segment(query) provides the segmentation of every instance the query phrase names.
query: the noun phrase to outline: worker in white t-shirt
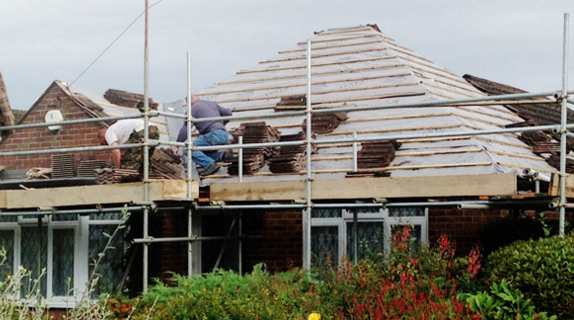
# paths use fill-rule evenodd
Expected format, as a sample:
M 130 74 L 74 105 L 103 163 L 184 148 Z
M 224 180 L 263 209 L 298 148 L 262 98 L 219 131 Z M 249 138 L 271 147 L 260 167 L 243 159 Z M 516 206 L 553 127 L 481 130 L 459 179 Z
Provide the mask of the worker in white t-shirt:
M 124 120 L 119 120 L 108 128 L 101 129 L 98 133 L 98 140 L 101 145 L 108 145 L 112 146 L 129 143 L 139 143 L 143 142 L 143 133 L 145 124 L 143 119 L 126 119 Z M 113 163 L 117 168 L 121 168 L 122 156 L 120 149 L 111 149 L 111 154 Z M 149 135 L 150 139 L 159 139 L 159 132 L 156 126 L 149 126 Z M 137 156 L 137 154 L 141 154 L 141 150 L 136 150 L 133 156 Z M 137 160 L 132 162 L 142 162 Z

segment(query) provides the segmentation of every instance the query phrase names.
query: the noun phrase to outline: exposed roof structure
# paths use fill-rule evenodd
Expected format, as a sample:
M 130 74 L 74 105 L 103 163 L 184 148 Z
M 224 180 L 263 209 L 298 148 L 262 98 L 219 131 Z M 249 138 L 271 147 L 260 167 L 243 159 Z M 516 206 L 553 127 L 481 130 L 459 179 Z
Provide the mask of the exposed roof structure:
M 509 124 L 525 121 L 515 113 L 503 106 L 477 106 L 399 108 L 381 110 L 348 112 L 331 131 L 314 130 L 316 140 L 352 137 L 355 131 L 360 138 L 385 135 L 399 136 L 399 146 L 391 163 L 374 171 L 389 171 L 392 177 L 498 174 L 508 173 L 517 169 L 530 168 L 542 172 L 555 172 L 554 168 L 549 165 L 514 134 L 499 134 L 426 139 L 400 139 L 400 136 L 441 132 L 470 132 L 503 128 Z M 376 26 L 366 26 L 319 31 L 310 39 L 312 44 L 312 106 L 314 110 L 346 106 L 392 105 L 481 97 L 485 95 L 459 76 L 406 48 L 381 33 Z M 204 99 L 211 100 L 233 110 L 235 115 L 272 114 L 286 110 L 304 110 L 306 95 L 306 41 L 299 44 L 251 68 L 238 71 L 236 75 L 198 94 Z M 353 168 L 351 144 L 317 145 L 317 151 L 312 157 L 314 179 L 344 179 Z M 283 136 L 304 133 L 304 115 L 284 118 L 264 119 L 266 125 L 272 126 Z M 305 174 L 274 174 L 267 165 L 251 175 L 244 177 L 244 181 L 302 180 Z M 225 169 L 205 181 L 233 181 Z M 232 121 L 226 126 L 232 131 L 249 121 Z
M 106 116 L 119 117 L 123 116 L 136 115 L 141 113 L 137 106 L 139 102 L 143 100 L 143 95 L 112 89 L 107 90 L 105 94 L 91 92 L 83 89 L 79 89 L 75 88 L 69 89 L 73 96 L 87 104 L 93 105 L 95 109 L 101 110 L 100 116 Z M 150 124 L 157 126 L 160 131 L 160 140 L 165 141 L 174 140 L 182 123 L 182 119 L 171 118 L 167 118 L 163 116 L 150 117 Z M 150 97 L 150 108 L 160 111 L 165 111 L 173 113 L 182 113 L 183 102 L 181 101 L 169 104 L 155 102 Z

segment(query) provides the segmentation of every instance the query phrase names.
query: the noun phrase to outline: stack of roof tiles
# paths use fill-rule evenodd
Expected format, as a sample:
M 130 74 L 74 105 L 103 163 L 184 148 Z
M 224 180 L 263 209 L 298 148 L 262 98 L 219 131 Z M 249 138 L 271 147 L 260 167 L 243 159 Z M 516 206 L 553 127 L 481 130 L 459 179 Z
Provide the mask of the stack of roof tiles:
M 82 160 L 77 170 L 77 176 L 80 177 L 95 177 L 96 173 L 95 174 L 95 169 L 99 169 L 103 168 L 107 166 L 105 161 L 101 160 Z
M 329 113 L 314 115 L 311 120 L 312 124 L 312 133 L 328 133 L 332 132 L 339 126 L 340 122 L 344 121 L 348 118 L 345 113 L 340 112 L 338 113 Z M 302 125 L 304 132 L 306 129 L 306 121 L 305 119 Z
M 63 178 L 72 178 L 75 176 L 74 169 L 75 171 L 74 164 L 74 155 L 69 153 L 65 154 L 53 154 L 51 159 L 52 175 L 52 179 Z
M 271 158 L 269 166 L 270 171 L 274 173 L 291 173 L 298 172 L 305 169 L 307 157 L 306 146 L 304 143 L 303 145 L 291 146 L 281 146 L 279 149 L 279 153 Z M 295 141 L 299 140 L 301 141 L 306 139 L 305 135 L 302 131 L 297 134 L 289 135 L 283 135 L 280 137 L 280 141 Z
M 238 137 L 243 135 L 243 143 L 246 144 L 270 142 L 278 142 L 280 134 L 276 129 L 266 125 L 265 122 L 253 122 L 251 123 L 243 123 L 236 131 L 231 133 L 234 137 L 234 143 L 238 143 Z M 260 147 L 258 148 L 247 148 L 243 149 L 243 172 L 246 174 L 252 174 L 258 171 L 266 164 L 266 160 L 278 153 L 278 147 Z M 238 174 L 238 159 L 233 159 L 229 168 L 228 169 L 228 174 Z
M 401 144 L 393 140 L 384 140 L 386 141 L 368 142 L 362 144 L 362 148 L 358 154 L 358 168 L 362 169 L 379 168 L 386 167 L 394 160 L 395 156 L 395 150 L 399 148 Z
M 106 184 L 111 184 L 125 182 L 132 182 L 141 181 L 141 174 L 137 170 L 127 169 L 101 168 L 99 169 L 95 169 L 96 176 L 95 174 L 96 183 L 101 185 Z
M 273 142 L 278 142 L 280 137 L 279 133 L 276 129 L 265 124 L 265 122 L 253 122 L 241 124 L 240 129 L 232 133 L 234 136 L 234 143 L 237 143 L 239 136 L 243 136 L 243 143 L 246 144 Z M 243 174 L 253 174 L 257 172 L 266 164 L 266 160 L 270 158 L 278 153 L 279 148 L 277 146 L 273 147 L 247 148 L 243 149 Z M 239 166 L 238 159 L 233 159 L 228 169 L 228 173 L 232 175 L 237 175 Z
M 307 102 L 305 94 L 300 96 L 292 96 L 282 97 L 280 101 L 277 104 L 275 110 L 279 111 L 281 110 L 298 109 L 302 109 L 306 108 L 306 104 Z
M 560 153 L 556 152 L 555 152 L 546 160 L 548 164 L 559 170 L 560 168 Z M 569 173 L 574 173 L 574 159 L 570 158 L 571 157 L 566 157 L 566 172 Z
M 112 89 L 108 89 L 104 95 L 105 99 L 114 104 L 121 106 L 132 108 L 138 108 L 138 105 L 144 100 L 144 96 L 140 94 L 137 94 L 119 90 Z M 158 103 L 154 102 L 150 97 L 149 100 L 149 107 L 152 109 L 157 109 Z
M 172 152 L 171 149 L 156 148 L 152 156 L 150 161 L 153 175 L 161 179 L 183 179 L 183 170 L 181 164 L 180 157 Z

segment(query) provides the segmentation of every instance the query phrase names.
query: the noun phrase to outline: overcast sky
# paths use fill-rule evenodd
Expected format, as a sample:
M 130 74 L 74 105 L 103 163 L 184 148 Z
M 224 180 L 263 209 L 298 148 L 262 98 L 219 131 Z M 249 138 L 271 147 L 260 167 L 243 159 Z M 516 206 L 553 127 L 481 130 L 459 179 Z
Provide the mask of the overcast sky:
M 163 0 L 150 10 L 150 96 L 156 100 L 167 102 L 183 98 L 186 93 L 186 53 L 192 52 L 192 82 L 194 91 L 204 89 L 230 77 L 238 70 L 250 67 L 311 37 L 314 31 L 376 23 L 383 33 L 419 54 L 460 75 L 467 73 L 535 92 L 560 89 L 562 79 L 562 47 L 564 12 L 574 13 L 574 0 L 516 0 L 512 1 L 422 0 L 292 0 L 286 1 L 264 0 Z M 0 11 L 0 69 L 7 87 L 10 102 L 15 109 L 28 109 L 53 80 L 72 81 L 144 10 L 145 0 L 19 0 L 3 1 Z M 109 88 L 143 93 L 143 66 L 144 20 L 142 16 L 111 48 L 100 60 L 75 83 L 75 87 L 96 92 L 103 92 Z M 574 65 L 574 26 L 570 38 L 571 47 L 570 65 Z M 151 6 L 159 0 L 150 0 Z

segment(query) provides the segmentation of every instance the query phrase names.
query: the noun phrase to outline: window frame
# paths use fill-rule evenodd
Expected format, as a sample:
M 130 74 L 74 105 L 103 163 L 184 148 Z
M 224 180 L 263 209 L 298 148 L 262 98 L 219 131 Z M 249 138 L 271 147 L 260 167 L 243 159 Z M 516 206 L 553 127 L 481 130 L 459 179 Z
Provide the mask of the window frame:
M 117 226 L 124 221 L 116 219 L 102 220 L 91 220 L 89 215 L 76 215 L 74 220 L 60 220 L 56 221 L 51 218 L 54 216 L 45 216 L 41 219 L 43 228 L 45 227 L 47 231 L 43 236 L 46 241 L 46 253 L 47 257 L 46 274 L 46 293 L 45 297 L 47 301 L 48 306 L 55 308 L 73 308 L 82 297 L 90 276 L 89 271 L 91 262 L 89 258 L 89 236 L 90 226 Z M 73 273 L 72 294 L 68 296 L 57 296 L 53 295 L 53 279 L 54 245 L 53 241 L 54 230 L 74 230 L 74 246 Z M 18 216 L 16 221 L 8 222 L 0 222 L 0 231 L 12 231 L 14 244 L 11 269 L 16 271 L 22 262 L 22 228 L 38 228 L 38 219 L 28 217 Z
M 389 215 L 391 209 L 397 209 L 401 211 L 402 207 L 396 207 L 390 208 L 380 207 L 379 212 L 363 213 L 356 213 L 356 223 L 383 223 L 384 228 L 383 233 L 384 238 L 383 245 L 385 253 L 390 252 L 391 230 L 393 226 L 408 225 L 417 226 L 421 227 L 420 243 L 428 243 L 428 215 L 429 211 L 428 207 L 405 207 L 408 208 L 420 208 L 424 213 L 420 216 L 399 216 L 397 217 Z M 340 265 L 348 252 L 348 246 L 353 245 L 347 242 L 347 232 L 350 231 L 348 225 L 352 225 L 355 218 L 355 212 L 363 209 L 360 208 L 352 209 L 341 208 L 341 213 L 340 217 L 321 218 L 317 217 L 311 218 L 311 232 L 313 232 L 313 227 L 338 227 L 338 261 Z M 351 261 L 353 257 L 348 257 Z M 363 210 L 369 210 L 368 208 Z

